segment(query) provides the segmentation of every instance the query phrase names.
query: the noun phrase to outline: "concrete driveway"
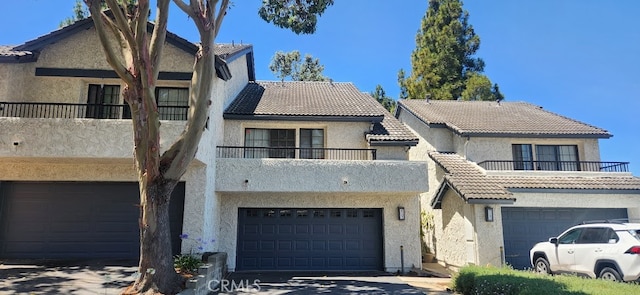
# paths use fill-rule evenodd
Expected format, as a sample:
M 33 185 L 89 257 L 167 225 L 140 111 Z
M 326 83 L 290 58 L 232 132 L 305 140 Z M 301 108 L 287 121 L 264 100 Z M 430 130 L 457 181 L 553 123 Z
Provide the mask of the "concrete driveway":
M 406 277 L 401 277 L 382 272 L 331 273 L 316 273 L 262 272 L 238 272 L 230 274 L 227 281 L 222 280 L 217 294 L 330 294 L 448 294 L 434 285 L 435 289 L 431 290 L 424 283 L 427 278 L 414 278 L 406 281 Z M 411 286 L 410 282 L 420 282 L 422 286 Z M 443 280 L 438 278 L 428 278 L 430 279 Z
M 397 276 L 382 272 L 327 273 L 299 272 L 235 272 L 221 282 L 216 294 L 317 294 L 321 293 L 346 294 L 452 294 L 445 291 L 451 279 Z M 31 261 L 0 261 L 0 294 L 71 294 L 75 295 L 88 294 L 98 294 L 107 295 L 118 294 L 135 279 L 137 261 L 74 261 L 38 263 Z
M 120 294 L 123 288 L 134 282 L 134 275 L 137 269 L 137 261 L 72 261 L 37 263 L 30 261 L 1 261 L 0 266 L 0 294 L 71 294 L 75 295 L 86 294 Z

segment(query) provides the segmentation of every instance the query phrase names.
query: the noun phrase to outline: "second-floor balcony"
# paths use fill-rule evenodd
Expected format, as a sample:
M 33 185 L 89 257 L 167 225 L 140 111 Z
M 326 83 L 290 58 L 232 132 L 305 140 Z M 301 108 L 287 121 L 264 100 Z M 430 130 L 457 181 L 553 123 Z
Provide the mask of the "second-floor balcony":
M 232 146 L 217 146 L 217 158 L 271 158 L 294 159 L 315 159 L 338 160 L 376 160 L 376 149 L 339 148 L 310 148 L 276 147 L 254 147 Z
M 629 172 L 629 162 L 610 162 L 588 161 L 521 161 L 499 160 L 488 160 L 477 163 L 478 165 L 486 170 L 509 171 L 576 171 L 599 172 Z
M 131 112 L 128 105 L 124 104 L 84 104 L 62 103 L 34 102 L 0 102 L 0 117 L 44 118 L 57 118 L 70 119 L 79 118 L 102 119 L 131 119 Z M 161 120 L 169 120 L 182 121 L 187 120 L 188 106 L 158 106 L 159 115 Z

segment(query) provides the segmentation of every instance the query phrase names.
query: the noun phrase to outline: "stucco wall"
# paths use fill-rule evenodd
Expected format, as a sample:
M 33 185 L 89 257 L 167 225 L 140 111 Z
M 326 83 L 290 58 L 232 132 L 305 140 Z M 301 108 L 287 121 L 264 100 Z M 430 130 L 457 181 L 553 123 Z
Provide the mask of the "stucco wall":
M 473 209 L 474 215 L 474 221 L 475 239 L 477 242 L 477 247 L 476 260 L 474 263 L 478 265 L 485 265 L 489 264 L 495 266 L 501 266 L 502 262 L 502 254 L 501 249 L 504 245 L 503 241 L 502 220 L 500 205 L 466 205 Z M 489 207 L 493 208 L 494 222 L 487 222 L 485 219 L 485 207 Z
M 426 191 L 428 187 L 425 162 L 402 161 L 342 161 L 320 160 L 272 159 L 249 159 L 219 158 L 216 162 L 217 175 L 216 180 L 216 190 L 220 192 L 365 192 L 411 192 L 420 193 Z
M 575 190 L 569 193 L 565 193 L 554 191 L 545 192 L 543 189 L 537 192 L 523 192 L 513 191 L 513 195 L 517 199 L 513 205 L 502 205 L 505 207 L 511 206 L 520 207 L 563 207 L 586 208 L 636 208 L 640 207 L 640 191 L 629 191 L 625 193 L 621 191 L 616 191 L 609 193 L 604 193 L 596 191 L 589 191 Z
M 22 100 L 25 90 L 29 88 L 24 85 L 30 81 L 24 78 L 33 73 L 34 69 L 33 64 L 25 63 L 0 63 L 0 101 L 16 102 Z
M 395 194 L 347 194 L 343 193 L 329 194 L 308 193 L 304 194 L 278 193 L 259 193 L 247 194 L 236 193 L 222 195 L 220 221 L 221 228 L 220 237 L 216 240 L 219 244 L 219 251 L 227 252 L 229 256 L 228 266 L 231 271 L 235 270 L 236 263 L 238 208 L 245 207 L 259 208 L 264 207 L 311 208 L 383 208 L 383 231 L 384 263 L 385 271 L 394 272 L 401 268 L 400 246 L 404 246 L 404 255 L 405 271 L 414 266 L 419 267 L 421 263 L 419 236 L 419 207 L 417 195 Z M 406 220 L 400 221 L 397 217 L 397 206 L 403 206 L 406 210 Z
M 408 150 L 413 147 L 407 146 L 370 146 L 369 148 L 376 149 L 376 159 L 379 160 L 404 160 L 404 161 L 408 160 Z
M 448 128 L 431 128 L 413 115 L 406 111 L 400 111 L 398 119 L 411 129 L 415 133 L 419 135 L 421 143 L 420 144 L 425 148 L 421 150 L 447 152 L 453 151 L 453 134 Z M 422 153 L 418 154 L 412 154 L 419 160 L 423 157 L 427 157 L 426 153 Z
M 107 158 L 132 158 L 133 152 L 133 140 L 131 120 L 61 119 L 9 118 L 0 118 L 0 156 L 27 157 L 84 157 Z M 181 132 L 185 123 L 181 121 L 164 121 L 161 127 L 161 150 L 165 150 Z M 14 142 L 18 143 L 17 147 Z
M 449 190 L 446 194 L 442 202 L 442 208 L 440 214 L 434 215 L 434 220 L 436 225 L 435 232 L 436 248 L 435 246 L 436 258 L 440 261 L 445 262 L 447 266 L 458 268 L 467 265 L 469 252 L 467 245 L 468 236 L 466 235 L 468 225 L 470 222 L 465 215 L 465 205 L 463 199 L 456 195 L 453 191 Z

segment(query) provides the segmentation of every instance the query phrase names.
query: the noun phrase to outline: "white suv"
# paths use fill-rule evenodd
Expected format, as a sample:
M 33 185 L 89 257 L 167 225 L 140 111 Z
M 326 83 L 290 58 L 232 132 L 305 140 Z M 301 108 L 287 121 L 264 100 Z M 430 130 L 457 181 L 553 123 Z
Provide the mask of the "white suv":
M 534 270 L 547 273 L 571 273 L 596 278 L 619 281 L 638 281 L 640 277 L 640 223 L 623 223 L 604 222 L 578 225 L 570 228 L 564 232 L 558 237 L 550 238 L 548 242 L 537 243 L 530 251 L 530 260 Z

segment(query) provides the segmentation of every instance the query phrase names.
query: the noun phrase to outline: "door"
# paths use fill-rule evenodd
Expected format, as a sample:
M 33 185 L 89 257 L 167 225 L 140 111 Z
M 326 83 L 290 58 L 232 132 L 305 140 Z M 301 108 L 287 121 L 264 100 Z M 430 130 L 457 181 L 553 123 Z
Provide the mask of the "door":
M 627 218 L 627 212 L 626 208 L 558 208 L 524 207 L 502 207 L 502 222 L 504 243 L 505 259 L 507 263 L 517 269 L 524 269 L 532 267 L 529 261 L 529 251 L 537 242 L 546 241 L 552 237 L 556 237 L 570 227 L 584 221 L 623 218 Z
M 236 270 L 382 270 L 382 209 L 328 208 L 239 208 Z
M 1 182 L 0 187 L 0 258 L 37 259 L 136 259 L 139 254 L 139 192 L 137 183 L 87 182 Z M 180 253 L 180 237 L 182 226 L 185 185 L 181 182 L 176 188 L 172 196 L 170 207 L 171 234 L 174 255 Z

